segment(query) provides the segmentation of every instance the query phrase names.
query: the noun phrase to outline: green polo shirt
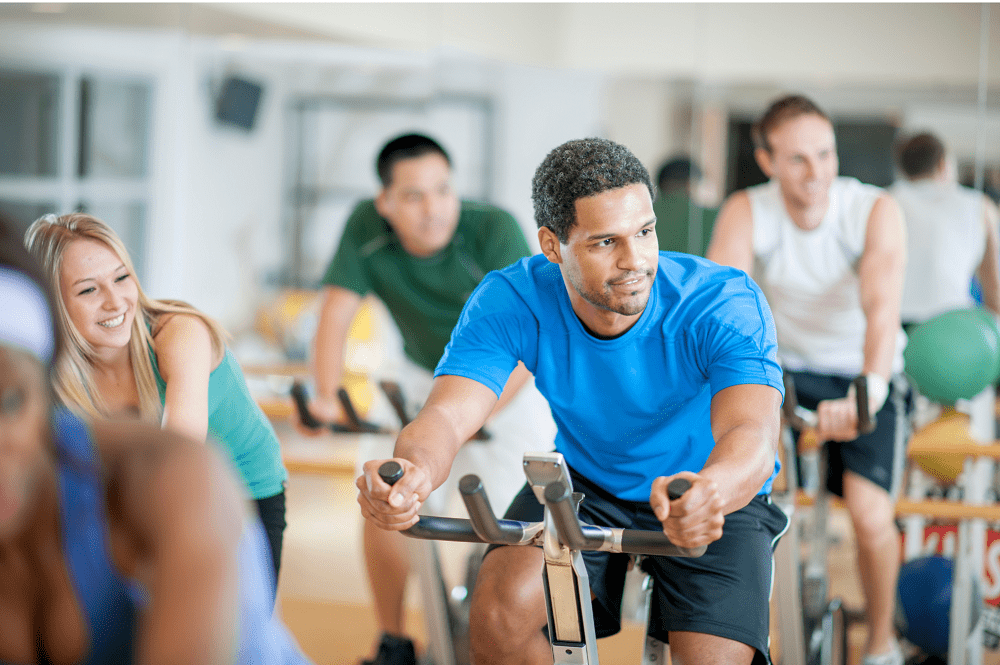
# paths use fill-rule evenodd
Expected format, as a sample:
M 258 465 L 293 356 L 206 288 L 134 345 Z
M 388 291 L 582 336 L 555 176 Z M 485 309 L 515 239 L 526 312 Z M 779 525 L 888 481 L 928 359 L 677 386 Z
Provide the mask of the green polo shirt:
M 679 192 L 662 192 L 653 204 L 653 209 L 657 219 L 656 227 L 659 249 L 663 251 L 672 251 L 696 254 L 704 257 L 710 240 L 714 223 L 718 210 L 714 208 L 703 208 L 692 202 L 688 196 Z M 692 229 L 692 222 L 694 222 L 695 243 L 692 248 L 689 237 Z M 701 233 L 697 233 L 699 225 Z
M 510 214 L 489 204 L 462 201 L 458 226 L 450 243 L 435 256 L 424 258 L 412 256 L 406 252 L 386 220 L 378 214 L 371 199 L 357 205 L 347 221 L 339 246 L 322 280 L 322 284 L 350 289 L 362 296 L 372 292 L 384 302 L 400 330 L 404 343 L 404 351 L 411 360 L 430 371 L 434 370 L 468 297 L 486 274 L 492 270 L 501 269 L 530 254 L 526 239 L 520 227 Z

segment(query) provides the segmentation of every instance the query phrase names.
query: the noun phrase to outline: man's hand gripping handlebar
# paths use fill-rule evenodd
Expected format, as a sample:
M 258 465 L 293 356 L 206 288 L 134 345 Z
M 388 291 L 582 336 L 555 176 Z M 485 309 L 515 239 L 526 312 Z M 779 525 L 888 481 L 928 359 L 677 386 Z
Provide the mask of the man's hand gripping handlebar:
M 783 375 L 785 391 L 785 396 L 782 408 L 782 414 L 787 423 L 793 428 L 801 432 L 817 429 L 820 423 L 818 413 L 800 406 L 797 402 L 794 380 L 786 371 Z M 852 382 L 857 414 L 857 435 L 869 434 L 877 428 L 877 420 L 874 414 L 870 412 L 867 377 L 863 375 L 855 378 Z
M 650 531 L 602 527 L 582 523 L 577 516 L 571 491 L 564 483 L 556 481 L 545 486 L 544 501 L 549 510 L 559 541 L 570 549 L 661 556 L 697 557 L 704 553 L 706 546 L 694 548 L 682 548 L 675 545 L 660 531 Z M 412 538 L 513 545 L 543 545 L 545 523 L 497 519 L 491 507 L 480 479 L 474 473 L 461 478 L 459 488 L 469 513 L 469 520 L 421 515 L 415 524 L 403 532 Z M 378 468 L 379 477 L 388 485 L 392 485 L 402 478 L 403 470 L 399 463 L 389 460 Z M 690 486 L 690 482 L 683 478 L 676 478 L 668 485 L 668 494 L 671 500 L 679 499 Z

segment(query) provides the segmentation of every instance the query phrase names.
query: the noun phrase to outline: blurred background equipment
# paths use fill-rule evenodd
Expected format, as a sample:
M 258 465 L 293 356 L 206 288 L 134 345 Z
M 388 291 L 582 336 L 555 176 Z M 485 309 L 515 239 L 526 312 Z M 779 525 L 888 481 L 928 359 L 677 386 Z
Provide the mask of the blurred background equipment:
M 995 384 L 1000 376 L 1000 332 L 993 314 L 983 309 L 962 309 L 941 314 L 911 329 L 908 342 L 904 351 L 905 371 L 922 394 L 934 401 L 952 405 L 959 399 L 970 399 L 987 387 Z
M 897 612 L 900 632 L 907 640 L 918 647 L 928 656 L 946 656 L 948 652 L 954 564 L 951 559 L 941 556 L 925 556 L 908 561 L 901 565 L 897 588 Z M 976 625 L 983 610 L 982 594 L 976 581 L 969 610 L 971 625 Z

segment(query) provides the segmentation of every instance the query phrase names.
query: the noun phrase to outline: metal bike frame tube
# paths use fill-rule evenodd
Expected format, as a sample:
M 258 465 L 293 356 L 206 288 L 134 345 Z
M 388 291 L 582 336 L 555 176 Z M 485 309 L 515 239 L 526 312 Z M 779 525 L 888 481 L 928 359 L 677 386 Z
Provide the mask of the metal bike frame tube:
M 581 552 L 560 545 L 556 542 L 549 542 L 542 548 L 545 553 L 545 583 L 549 633 L 554 665 L 599 665 L 596 637 L 594 628 L 589 578 Z M 554 532 L 546 531 L 545 538 L 558 541 Z M 559 557 L 550 557 L 550 551 L 558 547 Z M 546 507 L 547 519 L 549 511 Z

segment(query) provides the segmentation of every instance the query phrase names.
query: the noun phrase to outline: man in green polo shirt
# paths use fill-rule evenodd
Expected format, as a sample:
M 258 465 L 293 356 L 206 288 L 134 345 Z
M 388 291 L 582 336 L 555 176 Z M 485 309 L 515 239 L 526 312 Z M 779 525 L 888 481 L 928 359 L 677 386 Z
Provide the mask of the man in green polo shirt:
M 404 344 L 404 364 L 392 378 L 400 383 L 406 396 L 421 405 L 430 390 L 434 370 L 469 295 L 489 271 L 502 268 L 530 254 L 523 232 L 511 214 L 489 204 L 460 201 L 451 188 L 451 162 L 443 148 L 427 136 L 411 134 L 392 139 L 382 150 L 375 164 L 382 187 L 375 199 L 360 202 L 349 217 L 337 251 L 323 278 L 323 300 L 314 348 L 315 394 L 311 407 L 317 419 L 331 423 L 343 417 L 335 394 L 342 380 L 345 343 L 351 323 L 365 295 L 372 293 L 382 300 L 399 328 Z M 521 461 L 524 451 L 551 449 L 556 430 L 546 403 L 534 387 L 530 373 L 520 364 L 509 380 L 489 426 L 491 441 L 470 443 L 461 451 L 466 460 L 453 466 L 449 484 L 454 485 L 467 472 L 480 474 L 496 510 L 503 510 L 524 483 Z M 382 637 L 374 663 L 378 665 L 416 665 L 412 642 L 405 636 L 403 602 L 409 563 L 404 537 L 364 523 L 364 547 L 368 576 Z M 392 457 L 393 442 L 367 437 L 358 450 L 358 466 L 371 459 Z M 427 500 L 427 514 L 442 514 L 450 489 Z

